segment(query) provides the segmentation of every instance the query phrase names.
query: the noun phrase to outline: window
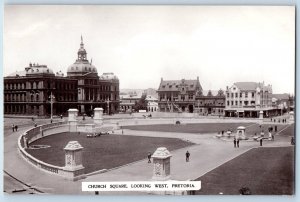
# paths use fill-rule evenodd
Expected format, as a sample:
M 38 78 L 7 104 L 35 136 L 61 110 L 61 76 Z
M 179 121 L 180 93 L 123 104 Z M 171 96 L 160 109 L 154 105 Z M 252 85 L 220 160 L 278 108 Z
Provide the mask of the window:
M 236 93 L 235 97 L 237 98 L 238 97 L 238 93 Z
M 228 107 L 230 104 L 228 100 L 227 103 Z
M 185 100 L 185 96 L 183 95 L 181 95 L 181 100 Z
M 229 93 L 227 93 L 227 97 L 229 97 Z
M 245 92 L 245 98 L 248 98 L 248 92 Z
M 252 92 L 252 98 L 254 98 L 254 92 Z
M 235 104 L 238 105 L 238 101 L 235 101 Z
M 231 93 L 231 97 L 233 98 L 234 97 L 234 93 Z
M 232 100 L 231 103 L 232 106 L 234 104 Z
M 189 97 L 190 100 L 193 99 L 193 94 L 190 94 Z
M 240 97 L 242 97 L 242 93 L 240 93 Z
M 242 106 L 242 101 L 240 101 L 240 105 Z

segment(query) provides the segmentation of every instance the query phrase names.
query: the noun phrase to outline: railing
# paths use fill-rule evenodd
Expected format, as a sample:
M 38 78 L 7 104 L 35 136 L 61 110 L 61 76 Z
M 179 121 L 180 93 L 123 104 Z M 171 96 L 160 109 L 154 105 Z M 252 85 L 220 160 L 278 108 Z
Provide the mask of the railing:
M 59 127 L 64 125 L 66 123 L 64 122 L 56 122 L 58 123 L 54 123 L 38 126 L 30 129 L 24 132 L 24 134 L 19 137 L 18 140 L 18 147 L 21 154 L 23 158 L 24 158 L 34 166 L 40 169 L 49 173 L 65 176 L 66 170 L 65 172 L 64 167 L 61 167 L 49 164 L 39 160 L 34 157 L 27 152 L 26 151 L 24 147 L 24 137 L 26 137 L 28 142 L 38 139 L 36 136 L 39 136 L 43 131 Z

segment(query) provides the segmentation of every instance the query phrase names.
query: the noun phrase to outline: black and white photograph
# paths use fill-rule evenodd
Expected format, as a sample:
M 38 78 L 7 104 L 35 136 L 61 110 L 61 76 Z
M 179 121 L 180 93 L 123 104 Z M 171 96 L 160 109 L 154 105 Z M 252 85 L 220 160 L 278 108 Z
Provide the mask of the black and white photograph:
M 206 195 L 295 195 L 295 52 L 295 6 L 255 6 L 153 5 L 4 5 L 3 29 L 3 157 L 3 192 L 7 195 L 122 195 L 157 195 L 161 196 Z

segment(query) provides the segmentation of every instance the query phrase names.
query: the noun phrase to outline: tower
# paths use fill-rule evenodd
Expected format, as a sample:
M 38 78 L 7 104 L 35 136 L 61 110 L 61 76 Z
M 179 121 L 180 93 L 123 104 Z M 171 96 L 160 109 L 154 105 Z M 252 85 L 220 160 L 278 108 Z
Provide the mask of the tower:
M 81 40 L 80 47 L 78 51 L 78 57 L 77 61 L 86 61 L 87 59 L 87 55 L 86 51 L 84 47 L 83 38 L 81 34 Z

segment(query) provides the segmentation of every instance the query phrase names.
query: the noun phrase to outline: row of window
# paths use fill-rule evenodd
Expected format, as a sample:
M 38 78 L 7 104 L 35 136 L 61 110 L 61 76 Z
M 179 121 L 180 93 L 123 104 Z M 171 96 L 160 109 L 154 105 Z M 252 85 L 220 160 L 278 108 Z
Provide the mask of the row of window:
M 255 94 L 255 92 L 248 92 L 250 93 L 246 92 L 244 93 L 240 92 L 242 93 L 230 93 L 232 94 L 228 93 L 227 94 L 227 98 L 229 98 L 231 94 L 231 98 L 235 98 L 233 97 L 237 98 L 239 97 L 242 98 L 243 97 L 248 98 L 248 96 L 254 98 Z
M 231 103 L 231 106 L 235 106 L 233 105 L 238 106 L 255 106 L 255 101 L 250 101 L 252 102 L 247 101 L 241 102 L 243 101 L 234 101 L 236 102 L 233 101 L 229 102 L 231 101 L 227 101 L 227 105 L 228 107 Z

